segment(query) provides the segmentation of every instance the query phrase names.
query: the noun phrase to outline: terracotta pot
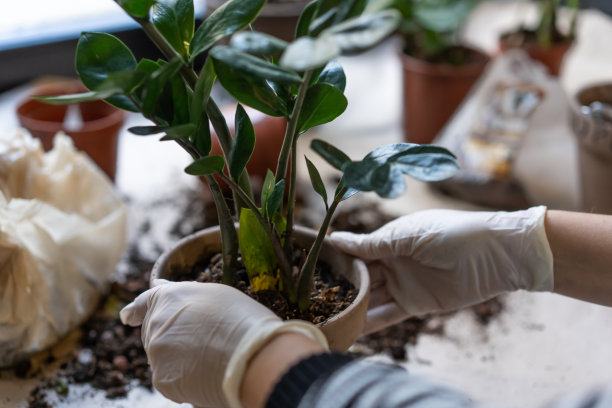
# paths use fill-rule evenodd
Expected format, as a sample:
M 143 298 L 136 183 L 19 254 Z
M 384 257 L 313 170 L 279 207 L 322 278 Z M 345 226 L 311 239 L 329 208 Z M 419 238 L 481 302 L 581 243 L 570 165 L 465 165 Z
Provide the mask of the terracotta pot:
M 570 102 L 570 124 L 578 144 L 578 154 L 582 207 L 583 211 L 612 214 L 612 120 L 595 120 L 586 107 L 597 101 L 612 105 L 612 83 L 591 86 L 580 90 Z
M 282 117 L 274 117 L 268 116 L 252 108 L 244 106 L 254 127 L 256 138 L 254 150 L 252 155 L 247 165 L 247 169 L 253 186 L 258 190 L 261 186 L 265 178 L 268 169 L 275 172 L 277 165 L 277 160 L 281 150 L 285 134 L 286 124 L 286 119 Z M 224 108 L 222 110 L 232 136 L 234 136 L 234 118 L 236 105 L 232 105 Z M 211 154 L 222 155 L 222 150 L 216 136 L 213 131 Z M 217 179 L 226 194 L 230 193 L 229 187 L 219 179 Z M 227 167 L 225 171 L 227 174 Z
M 125 119 L 125 112 L 113 107 L 102 101 L 87 102 L 71 105 L 52 105 L 31 99 L 29 96 L 18 104 L 17 113 L 20 124 L 25 128 L 35 137 L 41 140 L 43 148 L 47 151 L 51 149 L 53 144 L 53 139 L 56 133 L 62 131 L 71 137 L 76 148 L 88 154 L 93 160 L 113 181 L 116 171 L 118 136 Z M 31 89 L 30 95 L 47 96 L 85 92 L 87 90 L 78 80 L 55 81 Z M 66 120 L 69 116 L 75 121 L 69 124 L 70 120 Z
M 461 66 L 455 66 L 444 64 L 435 64 L 401 53 L 403 73 L 404 136 L 406 141 L 412 143 L 427 144 L 431 143 L 453 114 L 484 70 L 490 59 L 488 55 L 474 49 L 465 48 L 473 57 L 474 62 Z
M 549 47 L 545 48 L 535 42 L 517 43 L 512 40 L 514 33 L 508 33 L 502 35 L 499 40 L 499 48 L 502 53 L 510 49 L 514 49 L 519 48 L 525 51 L 530 57 L 532 59 L 539 62 L 545 66 L 550 74 L 554 76 L 558 76 L 566 53 L 572 45 L 572 41 L 567 41 L 555 43 Z
M 362 333 L 364 327 L 369 296 L 369 277 L 366 266 L 361 260 L 349 256 L 336 250 L 329 243 L 325 242 L 321 251 L 320 258 L 331 266 L 333 273 L 344 277 L 356 287 L 359 291 L 356 299 L 348 308 L 319 325 L 328 340 L 331 350 L 346 351 Z M 173 280 L 173 271 L 189 269 L 193 265 L 199 261 L 205 260 L 213 254 L 220 251 L 220 231 L 218 227 L 212 227 L 197 232 L 181 240 L 172 248 L 160 256 L 154 265 L 151 274 L 151 283 L 153 287 L 153 280 L 159 278 Z M 294 238 L 297 246 L 309 247 L 315 238 L 316 234 L 313 230 L 297 227 L 294 231 Z

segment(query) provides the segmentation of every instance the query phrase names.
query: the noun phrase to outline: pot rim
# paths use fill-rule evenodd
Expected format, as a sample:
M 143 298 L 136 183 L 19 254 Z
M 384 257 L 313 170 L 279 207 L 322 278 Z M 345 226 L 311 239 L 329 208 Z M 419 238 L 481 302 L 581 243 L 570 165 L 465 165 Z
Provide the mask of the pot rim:
M 360 281 L 356 298 L 351 302 L 349 306 L 337 314 L 332 316 L 323 322 L 315 325 L 319 327 L 330 325 L 347 315 L 351 314 L 353 310 L 357 308 L 359 304 L 366 300 L 369 296 L 370 277 L 365 264 L 361 259 L 354 257 L 335 249 L 326 236 L 323 246 L 331 249 L 337 252 L 347 259 L 351 259 L 352 266 L 358 269 L 359 277 Z M 152 268 L 150 276 L 150 287 L 154 287 L 153 281 L 159 277 L 160 272 L 171 256 L 177 249 L 190 242 L 197 240 L 202 237 L 220 231 L 219 225 L 215 225 L 195 232 L 181 239 L 161 254 L 155 262 Z M 312 237 L 316 236 L 316 232 L 312 229 L 296 225 L 293 231 L 308 237 Z
M 460 47 L 478 56 L 478 60 L 460 66 L 456 66 L 445 63 L 432 63 L 408 54 L 404 52 L 403 48 L 399 50 L 399 54 L 403 70 L 418 73 L 422 75 L 435 76 L 472 76 L 480 74 L 491 60 L 491 57 L 486 53 L 474 47 L 467 45 L 460 45 Z

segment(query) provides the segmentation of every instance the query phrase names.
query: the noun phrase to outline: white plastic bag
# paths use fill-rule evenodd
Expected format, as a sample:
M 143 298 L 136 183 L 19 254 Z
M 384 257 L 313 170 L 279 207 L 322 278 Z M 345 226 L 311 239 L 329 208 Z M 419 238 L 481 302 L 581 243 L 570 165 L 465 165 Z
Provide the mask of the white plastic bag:
M 102 293 L 107 290 L 112 275 L 126 245 L 126 211 L 122 201 L 108 179 L 87 156 L 74 149 L 71 139 L 61 133 L 56 136 L 53 150 L 44 154 L 39 141 L 23 131 L 12 135 L 0 135 L 0 367 L 10 365 L 52 345 L 84 320 L 94 309 Z

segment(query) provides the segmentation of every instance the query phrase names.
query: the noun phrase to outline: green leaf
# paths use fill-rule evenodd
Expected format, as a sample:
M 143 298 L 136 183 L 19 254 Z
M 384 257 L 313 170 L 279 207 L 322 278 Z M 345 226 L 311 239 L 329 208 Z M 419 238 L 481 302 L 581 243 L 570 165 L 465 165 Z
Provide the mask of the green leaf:
M 329 36 L 323 36 L 316 38 L 303 36 L 290 44 L 282 55 L 279 63 L 283 67 L 298 71 L 302 71 L 311 70 L 316 68 L 325 66 L 328 62 L 337 57 L 340 53 L 340 49 L 334 40 Z
M 149 115 L 156 110 L 159 104 L 159 100 L 165 88 L 171 80 L 179 71 L 182 65 L 182 61 L 179 59 L 175 59 L 175 60 L 162 64 L 156 71 L 151 74 L 150 79 L 144 88 L 142 98 L 142 111 L 145 116 Z
M 244 31 L 235 34 L 231 39 L 230 46 L 234 48 L 247 53 L 265 56 L 272 55 L 280 55 L 288 45 L 287 42 L 267 34 L 258 32 Z
M 188 123 L 190 120 L 190 114 L 189 110 L 191 101 L 190 102 L 189 94 L 186 83 L 183 80 L 178 74 L 171 77 L 172 95 L 173 112 L 172 125 L 178 125 Z
M 376 13 L 367 14 L 351 19 L 332 27 L 324 32 L 322 36 L 331 36 L 343 54 L 352 54 L 362 52 L 378 44 L 396 30 L 401 20 L 401 16 L 397 10 L 384 10 Z
M 344 92 L 346 85 L 346 77 L 344 71 L 342 67 L 338 62 L 334 60 L 329 62 L 319 76 L 318 81 L 320 83 L 327 83 L 332 85 Z
M 350 157 L 335 147 L 330 144 L 319 139 L 313 139 L 310 146 L 313 150 L 321 156 L 330 164 L 335 168 L 342 171 L 342 167 L 347 163 L 351 162 Z
M 204 51 L 210 48 L 219 40 L 245 28 L 255 19 L 262 9 L 266 0 L 229 0 L 224 4 L 213 12 L 200 26 L 197 30 L 190 46 L 191 54 L 192 59 Z
M 193 0 L 157 0 L 155 5 L 152 8 L 152 21 L 157 29 L 171 46 L 184 58 L 188 58 L 189 52 L 189 46 L 194 34 L 194 13 Z
M 400 143 L 382 146 L 376 149 L 366 156 L 362 161 L 345 163 L 342 167 L 344 174 L 344 180 L 347 186 L 363 191 L 374 191 L 382 197 L 391 198 L 401 195 L 405 189 L 403 174 L 407 174 L 421 181 L 439 181 L 452 176 L 459 169 L 455 156 L 447 150 L 441 147 L 426 145 L 418 145 L 407 143 Z
M 419 25 L 428 30 L 440 33 L 454 32 L 460 28 L 468 17 L 471 12 L 477 4 L 479 0 L 428 0 L 414 3 L 414 16 Z
M 224 169 L 225 161 L 222 156 L 213 155 L 209 156 L 202 157 L 196 160 L 191 164 L 184 169 L 187 174 L 199 176 L 209 175 L 221 172 Z
M 318 170 L 310 160 L 306 156 L 305 158 L 311 183 L 316 193 L 318 193 L 322 198 L 324 202 L 326 209 L 328 208 L 328 201 L 326 189 L 322 179 Z
M 269 62 L 227 46 L 217 46 L 211 50 L 210 55 L 215 60 L 221 61 L 246 75 L 263 80 L 276 82 L 282 84 L 299 84 L 302 80 L 301 76 L 294 71 L 282 68 Z
M 146 136 L 155 134 L 164 133 L 166 128 L 165 127 L 157 126 L 134 126 L 136 127 L 131 127 L 127 129 L 130 132 L 136 135 L 141 136 Z
M 190 111 L 190 122 L 196 124 L 197 128 L 194 137 L 194 142 L 199 151 L 205 155 L 209 153 L 211 149 L 211 136 L 208 116 L 206 112 L 206 108 L 214 82 L 216 78 L 216 74 L 214 70 L 212 58 L 207 58 L 199 74 L 194 90 Z
M 285 188 L 286 180 L 282 179 L 277 183 L 276 183 L 266 202 L 265 212 L 268 218 L 273 218 L 277 215 L 280 208 L 282 201 Z M 278 224 L 278 222 L 275 223 Z
M 228 159 L 229 165 L 229 173 L 234 180 L 238 180 L 245 168 L 248 161 L 252 155 L 255 144 L 255 134 L 253 126 L 249 118 L 242 105 L 238 104 L 235 116 L 235 136 L 233 140 Z
M 126 11 L 129 15 L 133 17 L 138 18 L 148 19 L 151 6 L 155 5 L 156 0 L 116 0 L 116 3 Z
M 302 110 L 298 120 L 297 128 L 302 132 L 308 129 L 331 121 L 343 113 L 349 103 L 341 90 L 332 85 L 325 83 L 317 83 L 309 88 L 305 97 Z
M 173 126 L 163 128 L 165 133 L 173 140 L 188 140 L 192 136 L 196 129 L 196 126 L 190 123 L 186 123 L 188 124 L 184 124 Z
M 64 104 L 71 104 L 105 99 L 123 92 L 121 88 L 111 88 L 103 91 L 93 91 L 76 94 L 68 94 L 56 96 L 33 96 L 32 98 L 39 101 L 51 104 L 63 105 Z
M 336 19 L 337 15 L 337 9 L 333 8 L 328 10 L 322 14 L 318 12 L 316 18 L 312 20 L 308 28 L 309 34 L 313 36 L 317 36 L 324 30 L 328 28 L 333 25 Z
M 313 0 L 305 6 L 300 15 L 296 26 L 295 37 L 296 39 L 305 36 L 309 35 L 309 27 L 316 14 L 318 6 L 318 0 Z
M 223 86 L 235 99 L 244 104 L 252 107 L 270 116 L 287 116 L 287 108 L 284 101 L 277 96 L 268 82 L 262 79 L 247 75 L 218 59 L 213 59 L 214 67 L 220 81 Z
M 251 285 L 255 291 L 269 289 L 276 289 L 277 280 L 276 276 L 277 260 L 269 237 L 254 213 L 250 209 L 242 208 L 240 213 L 239 228 L 239 244 L 242 257 Z
M 111 74 L 123 71 L 135 70 L 137 64 L 135 58 L 131 51 L 117 38 L 109 34 L 86 32 L 81 35 L 77 45 L 75 62 L 76 70 L 84 85 L 90 90 L 94 90 L 104 82 Z M 108 98 L 107 102 L 121 109 L 132 111 L 138 111 L 137 107 L 124 95 L 116 95 Z
M 262 187 L 261 192 L 261 204 L 262 208 L 266 209 L 266 204 L 269 199 L 270 195 L 271 195 L 275 185 L 275 176 L 273 172 L 268 168 Z

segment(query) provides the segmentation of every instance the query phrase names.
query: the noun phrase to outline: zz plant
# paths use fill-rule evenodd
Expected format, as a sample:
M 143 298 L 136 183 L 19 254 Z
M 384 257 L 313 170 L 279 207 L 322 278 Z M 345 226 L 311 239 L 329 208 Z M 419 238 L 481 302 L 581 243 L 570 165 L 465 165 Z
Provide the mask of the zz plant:
M 189 174 L 204 177 L 210 187 L 218 212 L 222 238 L 223 282 L 232 285 L 237 265 L 239 245 L 253 290 L 271 289 L 283 291 L 289 300 L 303 310 L 307 309 L 315 265 L 332 216 L 340 202 L 360 191 L 374 191 L 382 197 L 396 197 L 404 192 L 404 173 L 425 181 L 442 180 L 457 170 L 456 157 L 441 147 L 400 143 L 377 148 L 359 161 L 354 161 L 338 149 L 321 140 L 313 140 L 311 148 L 344 174 L 330 198 L 318 171 L 310 160 L 305 159 L 313 188 L 321 197 L 327 211 L 317 236 L 298 272 L 294 274 L 292 237 L 296 183 L 297 139 L 309 129 L 331 121 L 345 110 L 347 102 L 344 92 L 346 77 L 336 60 L 338 56 L 357 54 L 374 46 L 394 31 L 400 22 L 400 15 L 394 10 L 366 12 L 366 0 L 314 0 L 305 7 L 296 28 L 296 40 L 290 43 L 247 28 L 264 6 L 265 0 L 230 0 L 216 10 L 195 30 L 192 0 L 115 0 L 142 28 L 166 57 L 157 61 L 146 59 L 137 61 L 130 50 L 116 37 L 103 33 L 86 32 L 81 35 L 76 52 L 76 70 L 89 93 L 41 98 L 50 103 L 72 103 L 100 99 L 125 110 L 139 112 L 152 122 L 151 126 L 134 127 L 128 130 L 137 135 L 162 134 L 161 141 L 172 140 L 192 155 L 193 161 L 185 170 Z M 209 94 L 216 80 L 237 100 L 268 115 L 286 117 L 287 127 L 275 174 L 269 170 L 256 203 L 245 168 L 253 150 L 256 138 L 250 119 L 241 105 L 236 108 L 234 138 L 230 133 L 217 105 Z M 222 196 L 216 177 L 229 185 L 234 196 L 235 213 Z M 211 155 L 211 124 L 222 146 L 223 155 Z M 194 71 L 196 56 L 205 59 L 199 72 Z M 219 41 L 230 36 L 230 45 L 218 45 Z M 239 216 L 239 230 L 237 234 L 233 212 Z

